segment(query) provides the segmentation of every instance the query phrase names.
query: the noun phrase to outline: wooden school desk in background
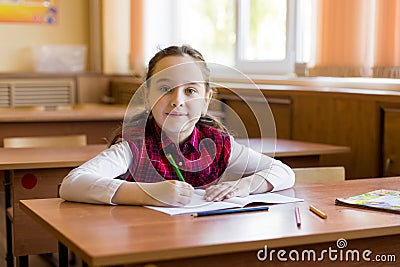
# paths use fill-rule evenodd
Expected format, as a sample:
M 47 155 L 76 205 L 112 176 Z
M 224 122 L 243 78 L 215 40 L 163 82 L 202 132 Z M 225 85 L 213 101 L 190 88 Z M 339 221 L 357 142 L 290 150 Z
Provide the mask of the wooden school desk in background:
M 86 134 L 88 144 L 94 144 L 105 143 L 104 138 L 110 138 L 114 129 L 123 122 L 126 109 L 126 105 L 82 105 L 68 107 L 58 110 L 35 110 L 3 109 L 0 113 L 0 144 L 4 137 L 13 136 L 34 136 L 55 135 Z M 260 152 L 279 158 L 285 157 L 285 163 L 292 167 L 314 167 L 319 165 L 321 155 L 341 153 L 346 153 L 350 151 L 349 147 L 292 140 L 278 139 L 275 146 L 275 141 L 270 139 L 249 138 L 249 146 Z M 237 141 L 247 144 L 246 139 L 237 139 Z
M 6 218 L 7 266 L 13 266 L 13 257 L 26 257 L 30 255 L 56 251 L 57 247 L 57 243 L 55 239 L 48 234 L 42 227 L 33 221 L 19 209 L 19 199 L 56 197 L 58 192 L 58 186 L 65 175 L 73 168 L 80 165 L 96 155 L 106 148 L 106 145 L 86 145 L 88 146 L 21 148 L 0 148 L 0 175 L 3 179 L 5 200 L 2 208 L 2 212 Z M 13 219 L 11 228 L 11 215 Z
M 308 167 L 315 167 L 320 166 L 320 157 L 324 155 L 343 153 L 348 153 L 351 149 L 346 146 L 341 146 L 293 140 L 283 139 L 259 138 L 240 139 L 239 137 L 236 141 L 252 148 L 256 151 L 280 160 L 293 168 Z
M 305 202 L 271 205 L 269 211 L 211 216 L 195 218 L 189 215 L 170 216 L 144 207 L 100 205 L 66 202 L 59 198 L 47 199 L 20 200 L 20 208 L 39 223 L 60 241 L 60 266 L 66 266 L 67 248 L 91 266 L 123 265 L 136 266 L 151 264 L 159 266 L 262 266 L 270 264 L 277 266 L 292 263 L 296 266 L 303 266 L 313 261 L 321 261 L 326 266 L 347 266 L 375 260 L 377 255 L 383 255 L 387 261 L 400 260 L 400 216 L 396 214 L 338 206 L 334 204 L 336 198 L 350 196 L 382 188 L 397 190 L 400 186 L 400 177 L 365 179 L 334 182 L 327 186 L 323 183 L 298 185 L 281 193 L 303 198 Z M 326 220 L 309 211 L 309 204 L 314 204 L 328 215 Z M 301 225 L 297 225 L 293 211 L 296 206 L 300 207 Z M 299 259 L 290 260 L 296 257 L 295 253 L 288 254 L 294 250 L 298 252 Z M 355 257 L 354 250 L 359 252 L 359 263 Z M 300 260 L 306 250 L 305 260 Z M 315 258 L 308 252 L 315 251 Z M 284 249 L 286 254 L 277 253 Z M 289 261 L 279 261 L 283 257 Z M 395 262 L 385 262 L 390 265 Z M 335 250 L 328 253 L 328 249 Z
M 0 143 L 2 143 L 3 138 L 11 136 L 15 137 L 22 136 L 46 136 L 59 135 L 82 134 L 86 134 L 88 144 L 105 144 L 104 138 L 110 138 L 113 132 L 123 121 L 126 109 L 126 105 L 105 105 L 85 104 L 87 105 L 64 106 L 54 110 L 28 110 L 16 108 L 2 109 L 0 113 Z

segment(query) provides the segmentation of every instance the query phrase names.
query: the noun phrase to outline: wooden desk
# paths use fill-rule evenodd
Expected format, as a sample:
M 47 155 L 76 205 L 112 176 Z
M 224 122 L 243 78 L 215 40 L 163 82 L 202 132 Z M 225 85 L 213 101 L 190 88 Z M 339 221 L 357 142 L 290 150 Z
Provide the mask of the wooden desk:
M 250 147 L 259 152 L 280 160 L 293 168 L 306 167 L 315 167 L 320 166 L 320 157 L 324 155 L 350 152 L 350 148 L 346 146 L 341 146 L 326 144 L 314 143 L 301 141 L 282 139 L 258 138 L 251 138 L 249 139 L 236 139 L 237 142 Z
M 332 183 L 328 186 L 323 184 L 296 185 L 294 189 L 281 192 L 303 198 L 306 202 L 275 205 L 271 205 L 269 211 L 194 218 L 189 215 L 171 216 L 141 207 L 133 206 L 111 206 L 66 202 L 59 198 L 49 199 L 21 200 L 20 208 L 42 225 L 63 244 L 91 266 L 99 266 L 123 264 L 133 264 L 133 266 L 142 266 L 147 263 L 164 266 L 266 266 L 271 260 L 273 265 L 308 266 L 309 262 L 291 262 L 289 256 L 290 250 L 297 250 L 301 254 L 306 250 L 314 250 L 318 259 L 322 254 L 325 265 L 336 265 L 348 266 L 352 263 L 364 266 L 362 254 L 366 249 L 372 250 L 372 254 L 367 255 L 371 260 L 377 255 L 395 256 L 398 264 L 400 257 L 400 215 L 391 213 L 338 206 L 334 205 L 335 197 L 345 197 L 382 188 L 393 189 L 400 189 L 400 177 L 343 181 Z M 348 261 L 339 261 L 341 250 L 345 256 L 348 250 L 359 250 L 360 262 L 349 262 L 353 259 L 351 254 L 347 256 Z M 307 206 L 312 203 L 328 214 L 328 218 L 324 220 L 309 211 Z M 294 213 L 294 206 L 300 206 L 302 225 L 297 228 Z M 335 250 L 337 259 L 333 262 L 327 253 L 321 254 L 323 250 Z M 277 256 L 280 249 L 285 249 L 287 253 L 279 256 L 287 258 L 289 262 L 281 262 Z M 267 260 L 261 261 L 256 257 L 264 255 L 266 246 L 268 255 Z M 336 244 L 339 239 L 346 239 L 347 247 Z M 274 248 L 276 254 L 270 254 Z M 396 263 L 388 262 L 385 266 Z
M 106 147 L 104 145 L 90 145 L 86 147 L 72 148 L 0 148 L 0 172 L 4 170 L 5 192 L 5 196 L 6 200 L 5 209 L 12 207 L 12 214 L 9 216 L 14 216 L 13 229 L 11 223 L 6 215 L 8 251 L 7 257 L 10 261 L 13 256 L 22 256 L 43 253 L 43 251 L 55 251 L 57 242 L 44 231 L 36 225 L 34 231 L 26 227 L 26 225 L 35 225 L 26 215 L 22 213 L 18 207 L 18 202 L 21 199 L 57 197 L 57 186 L 65 175 L 74 167 L 78 166 L 87 160 L 93 157 Z M 245 139 L 237 140 L 249 146 L 258 151 L 278 158 L 292 167 L 318 166 L 320 155 L 331 153 L 343 153 L 348 151 L 347 147 L 336 146 L 278 139 L 277 141 L 271 140 L 250 139 L 248 145 Z M 27 173 L 37 177 L 37 183 L 34 188 L 28 189 L 23 187 L 22 183 L 26 178 Z M 43 242 L 39 242 L 44 246 L 39 246 L 36 237 L 39 234 L 42 238 Z M 18 244 L 12 248 L 12 243 Z M 10 232 L 12 227 L 13 233 Z
M 3 175 L 5 200 L 4 211 L 6 219 L 7 261 L 8 266 L 13 266 L 13 256 L 23 256 L 48 252 L 53 252 L 57 250 L 57 241 L 46 232 L 41 226 L 36 223 L 19 209 L 19 200 L 23 199 L 56 197 L 58 193 L 58 185 L 68 172 L 73 168 L 80 165 L 96 155 L 107 147 L 104 145 L 90 145 L 81 147 L 37 148 L 0 148 L 0 177 Z
M 88 144 L 105 144 L 104 138 L 111 138 L 112 133 L 123 121 L 126 109 L 125 105 L 83 105 L 74 108 L 59 110 L 36 110 L 2 109 L 0 113 L 0 146 L 2 146 L 3 138 L 13 136 L 32 136 L 55 135 L 82 134 L 87 134 L 87 138 Z

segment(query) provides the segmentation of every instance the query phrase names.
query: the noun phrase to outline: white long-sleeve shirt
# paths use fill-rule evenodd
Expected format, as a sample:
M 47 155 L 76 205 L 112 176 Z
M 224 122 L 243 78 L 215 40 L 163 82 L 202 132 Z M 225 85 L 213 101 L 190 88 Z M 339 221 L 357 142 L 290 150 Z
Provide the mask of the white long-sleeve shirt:
M 121 184 L 129 182 L 119 179 L 114 179 L 126 173 L 134 159 L 128 142 L 123 141 L 105 150 L 95 157 L 74 169 L 63 179 L 60 189 L 60 197 L 66 200 L 80 202 L 106 204 L 113 204 L 112 199 Z M 220 180 L 220 182 L 239 178 L 253 175 L 261 176 L 273 186 L 273 191 L 283 190 L 294 186 L 295 176 L 291 168 L 280 161 L 259 153 L 243 145 L 238 143 L 231 137 L 232 149 L 227 167 L 223 176 Z

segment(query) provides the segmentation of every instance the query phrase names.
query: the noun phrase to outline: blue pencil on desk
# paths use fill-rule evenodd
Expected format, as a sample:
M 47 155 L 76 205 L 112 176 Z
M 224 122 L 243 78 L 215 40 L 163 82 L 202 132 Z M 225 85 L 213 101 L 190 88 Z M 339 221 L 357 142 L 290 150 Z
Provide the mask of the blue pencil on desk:
M 220 215 L 236 213 L 248 212 L 259 211 L 268 211 L 269 207 L 267 206 L 261 206 L 257 207 L 249 207 L 234 209 L 225 209 L 221 210 L 207 211 L 195 213 L 193 215 L 194 217 L 198 217 L 216 215 Z

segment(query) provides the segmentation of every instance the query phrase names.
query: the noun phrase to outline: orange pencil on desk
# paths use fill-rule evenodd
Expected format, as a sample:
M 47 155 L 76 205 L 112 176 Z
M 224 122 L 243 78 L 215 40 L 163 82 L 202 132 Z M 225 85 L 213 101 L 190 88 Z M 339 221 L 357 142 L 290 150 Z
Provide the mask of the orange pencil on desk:
M 324 219 L 328 218 L 327 217 L 327 215 L 323 212 L 318 209 L 312 205 L 309 206 L 310 211 L 311 211 L 316 214 L 320 217 Z

